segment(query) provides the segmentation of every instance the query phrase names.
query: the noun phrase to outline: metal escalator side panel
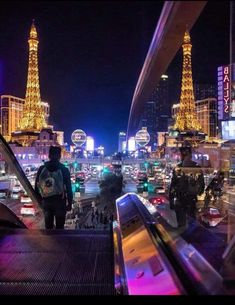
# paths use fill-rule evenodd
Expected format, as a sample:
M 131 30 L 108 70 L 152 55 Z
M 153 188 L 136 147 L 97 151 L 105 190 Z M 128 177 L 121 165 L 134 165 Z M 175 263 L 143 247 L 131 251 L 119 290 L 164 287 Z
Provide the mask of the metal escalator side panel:
M 114 270 L 115 286 L 115 290 L 117 295 L 128 295 L 128 287 L 126 281 L 125 271 L 124 262 L 122 251 L 121 240 L 121 234 L 119 226 L 118 228 L 118 224 L 115 220 L 113 223 L 113 238 L 114 258 Z
M 27 227 L 16 215 L 16 214 L 11 211 L 7 206 L 0 202 L 0 229 L 2 225 L 5 227 L 4 223 L 5 225 L 7 222 L 7 226 L 11 225 L 11 226 L 19 228 L 27 228 Z
M 149 232 L 140 214 L 140 212 L 136 205 L 135 200 L 139 200 L 136 194 L 128 194 L 116 200 L 118 219 L 118 225 L 120 229 L 121 243 L 125 274 L 129 295 L 176 295 L 185 294 L 185 292 L 173 269 L 159 247 L 155 245 Z
M 34 190 L 27 178 L 18 161 L 7 142 L 6 141 L 2 135 L 0 133 L 0 151 L 2 154 L 5 160 L 11 167 L 14 171 L 17 178 L 18 179 L 25 190 L 27 194 L 30 198 L 37 206 L 39 209 L 40 207 L 38 201 L 38 199 Z

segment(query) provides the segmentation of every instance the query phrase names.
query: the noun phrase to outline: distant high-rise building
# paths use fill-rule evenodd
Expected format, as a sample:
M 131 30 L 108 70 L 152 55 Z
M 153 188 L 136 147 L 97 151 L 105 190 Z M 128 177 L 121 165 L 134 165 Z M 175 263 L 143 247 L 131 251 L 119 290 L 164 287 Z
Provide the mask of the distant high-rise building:
M 90 136 L 87 136 L 86 141 L 86 150 L 93 153 L 94 151 L 94 138 Z
M 57 141 L 59 145 L 64 146 L 64 132 L 62 131 L 54 131 L 54 132 L 57 136 Z
M 49 124 L 50 108 L 49 103 L 44 101 L 41 101 L 41 103 L 43 110 L 45 118 L 46 123 L 47 127 Z
M 217 89 L 215 84 L 206 84 L 194 83 L 194 92 L 195 100 L 201 100 L 209 98 L 217 98 Z
M 11 133 L 16 131 L 19 127 L 23 112 L 23 106 L 25 102 L 25 100 L 18 97 L 13 96 L 9 95 L 2 95 L 1 97 L 0 112 L 0 116 L 1 134 L 2 134 L 8 143 L 11 139 Z
M 130 137 L 128 140 L 128 152 L 132 152 L 136 150 L 136 146 L 135 137 Z
M 126 133 L 124 132 L 119 132 L 118 148 L 118 152 L 122 152 L 124 150 L 123 147 L 123 142 L 126 142 Z
M 166 75 L 162 75 L 160 80 L 154 93 L 153 94 L 155 98 L 156 104 L 156 128 L 157 132 L 166 131 L 167 131 L 167 126 L 168 118 L 170 118 L 171 114 L 171 110 L 169 100 L 169 87 L 168 76 Z
M 231 83 L 231 95 L 235 103 L 235 6 L 234 1 L 230 1 L 230 57 L 231 71 L 232 82 Z
M 157 132 L 163 131 L 167 131 L 168 121 L 170 117 L 169 91 L 168 75 L 162 75 L 160 80 L 158 84 L 152 93 L 145 106 L 141 121 L 140 120 L 139 129 L 146 126 L 150 136 L 150 140 L 149 144 L 153 150 L 155 149 L 157 144 Z
M 21 118 L 22 120 L 23 114 L 23 107 L 25 103 L 25 99 L 24 99 L 10 95 L 2 95 L 1 97 L 0 110 L 0 120 L 1 132 L 7 142 L 11 141 L 11 139 L 12 133 L 19 129 Z M 43 102 L 42 100 L 41 104 L 42 104 L 43 111 L 45 115 L 45 119 L 48 126 L 49 117 L 50 113 L 50 107 L 48 103 L 49 102 Z
M 207 135 L 209 139 L 217 138 L 218 134 L 218 119 L 217 102 L 216 98 L 208 98 L 201 100 L 195 101 L 196 112 L 197 118 L 202 128 L 202 131 Z M 172 115 L 173 119 L 176 119 L 177 115 L 179 112 L 180 108 L 180 104 L 174 104 L 172 108 Z

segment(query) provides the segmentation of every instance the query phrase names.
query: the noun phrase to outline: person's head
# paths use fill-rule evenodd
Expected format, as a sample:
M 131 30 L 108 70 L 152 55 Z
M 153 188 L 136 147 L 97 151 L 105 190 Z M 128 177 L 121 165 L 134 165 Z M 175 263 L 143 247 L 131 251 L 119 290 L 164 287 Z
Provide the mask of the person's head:
M 181 160 L 183 161 L 186 157 L 188 158 L 192 158 L 192 150 L 191 146 L 183 146 L 179 148 L 181 149 L 180 150 Z
M 54 161 L 57 160 L 59 161 L 61 157 L 61 147 L 55 146 L 50 146 L 49 151 L 49 159 Z

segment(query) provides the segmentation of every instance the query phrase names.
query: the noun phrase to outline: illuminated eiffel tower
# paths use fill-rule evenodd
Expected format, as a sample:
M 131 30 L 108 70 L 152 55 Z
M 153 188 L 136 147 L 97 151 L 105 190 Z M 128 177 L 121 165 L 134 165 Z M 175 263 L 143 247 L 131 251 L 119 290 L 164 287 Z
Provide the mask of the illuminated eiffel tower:
M 191 51 L 192 45 L 190 39 L 190 35 L 187 29 L 184 36 L 184 40 L 182 45 L 183 51 L 183 61 L 182 82 L 181 89 L 180 104 L 180 108 L 178 113 L 176 117 L 176 122 L 174 126 L 174 130 L 185 131 L 192 131 L 194 132 L 202 130 L 200 124 L 197 118 L 193 88 L 192 74 L 191 59 Z
M 41 103 L 40 91 L 38 69 L 38 46 L 39 40 L 38 40 L 36 28 L 33 21 L 31 28 L 28 42 L 29 44 L 29 58 L 28 73 L 26 93 L 23 115 L 22 119 L 20 123 L 20 129 L 22 130 L 39 131 L 46 126 L 45 115 Z
M 45 118 L 45 113 L 42 106 L 41 102 L 39 81 L 38 64 L 38 46 L 39 40 L 37 34 L 36 28 L 33 22 L 31 26 L 30 33 L 28 41 L 29 45 L 29 57 L 28 72 L 25 102 L 23 109 L 23 114 L 22 118 L 20 122 L 19 131 L 14 132 L 12 135 L 12 140 L 18 142 L 24 146 L 30 146 L 33 141 L 37 139 L 39 134 L 42 129 L 47 126 Z

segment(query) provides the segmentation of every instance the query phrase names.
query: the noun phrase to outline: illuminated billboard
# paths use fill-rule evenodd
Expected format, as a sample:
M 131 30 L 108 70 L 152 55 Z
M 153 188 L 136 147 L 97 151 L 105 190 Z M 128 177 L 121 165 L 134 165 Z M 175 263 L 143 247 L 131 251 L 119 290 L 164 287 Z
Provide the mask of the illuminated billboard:
M 84 131 L 80 129 L 78 129 L 74 131 L 73 132 L 71 136 L 71 139 L 73 143 L 77 146 L 82 146 L 86 141 L 86 135 Z
M 150 136 L 148 132 L 146 127 L 142 127 L 142 129 L 137 132 L 135 136 L 135 140 L 137 144 L 141 147 L 145 146 L 149 143 L 150 139 Z
M 134 137 L 130 137 L 128 141 L 128 151 L 131 152 L 136 150 L 136 145 L 135 138 Z
M 228 121 L 223 121 L 221 122 L 222 132 L 222 139 L 225 140 L 234 140 L 235 138 L 235 120 L 230 120 Z
M 126 141 L 122 141 L 122 151 L 126 151 L 127 147 L 127 142 Z
M 88 136 L 86 138 L 86 150 L 92 152 L 94 151 L 94 139 L 92 137 Z

